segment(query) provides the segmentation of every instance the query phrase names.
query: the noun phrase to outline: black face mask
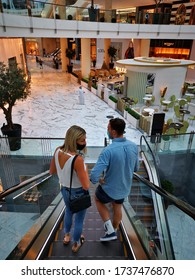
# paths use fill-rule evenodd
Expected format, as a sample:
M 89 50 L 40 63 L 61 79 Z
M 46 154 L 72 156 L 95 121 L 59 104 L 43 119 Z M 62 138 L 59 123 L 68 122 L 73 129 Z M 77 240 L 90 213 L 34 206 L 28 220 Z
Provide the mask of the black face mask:
M 86 147 L 86 144 L 82 144 L 84 145 L 77 144 L 77 150 L 81 151 L 82 150 Z

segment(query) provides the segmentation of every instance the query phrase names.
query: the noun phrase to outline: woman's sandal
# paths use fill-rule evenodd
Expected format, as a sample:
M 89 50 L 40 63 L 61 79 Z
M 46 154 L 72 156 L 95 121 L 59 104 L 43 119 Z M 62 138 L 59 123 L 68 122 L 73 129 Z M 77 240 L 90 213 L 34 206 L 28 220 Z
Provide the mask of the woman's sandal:
M 85 241 L 85 239 L 83 235 L 80 237 L 80 241 L 79 245 L 76 241 L 73 245 L 72 250 L 74 253 L 78 252 L 81 247 Z
M 71 238 L 69 233 L 68 233 L 64 235 L 63 243 L 64 245 L 68 245 L 70 242 Z

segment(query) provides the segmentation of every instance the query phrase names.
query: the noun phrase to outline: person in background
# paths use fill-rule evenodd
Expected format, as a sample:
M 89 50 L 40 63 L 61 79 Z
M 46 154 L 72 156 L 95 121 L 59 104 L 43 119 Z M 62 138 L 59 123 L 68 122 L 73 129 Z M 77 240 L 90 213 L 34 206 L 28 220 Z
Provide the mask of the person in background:
M 73 222 L 73 215 L 75 215 L 74 223 L 73 238 L 73 243 L 72 250 L 75 254 L 78 251 L 84 242 L 84 237 L 82 234 L 84 218 L 86 213 L 86 209 L 73 214 L 70 209 L 69 204 L 70 177 L 71 173 L 71 167 L 72 161 L 75 155 L 79 154 L 74 163 L 74 168 L 72 180 L 71 197 L 83 195 L 84 191 L 89 189 L 90 184 L 87 167 L 81 154 L 81 150 L 84 154 L 86 151 L 86 131 L 82 128 L 78 126 L 74 125 L 67 130 L 64 143 L 62 146 L 56 148 L 54 155 L 51 161 L 50 168 L 50 174 L 57 174 L 58 176 L 62 194 L 66 207 L 64 219 L 64 238 L 63 243 L 66 245 L 70 243 L 71 239 L 70 233 Z
M 146 12 L 145 17 L 145 24 L 148 24 L 149 20 L 149 14 L 150 13 Z
M 43 69 L 43 62 L 41 58 L 39 60 L 40 69 Z
M 79 92 L 79 103 L 80 105 L 84 105 L 85 103 L 84 96 L 84 92 L 82 88 L 82 86 L 80 86 L 79 89 L 78 94 Z
M 101 237 L 99 241 L 108 241 L 117 239 L 117 230 L 121 221 L 122 217 L 122 204 L 124 200 L 130 193 L 133 175 L 133 172 L 139 170 L 139 163 L 138 150 L 137 145 L 130 141 L 126 139 L 123 135 L 125 132 L 125 123 L 123 119 L 115 118 L 110 120 L 108 124 L 107 131 L 109 138 L 112 139 L 112 143 L 103 150 L 100 155 L 93 169 L 92 168 L 90 179 L 93 184 L 99 183 L 95 193 L 95 200 L 97 208 L 104 223 L 105 236 Z M 107 203 L 111 203 L 113 208 L 113 223 L 111 220 L 109 211 L 106 205 Z

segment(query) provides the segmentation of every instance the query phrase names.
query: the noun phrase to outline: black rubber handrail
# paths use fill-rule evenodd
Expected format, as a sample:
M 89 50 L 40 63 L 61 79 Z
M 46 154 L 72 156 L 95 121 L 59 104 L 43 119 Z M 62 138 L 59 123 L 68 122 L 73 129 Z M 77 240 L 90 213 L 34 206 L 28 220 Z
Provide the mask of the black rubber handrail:
M 24 181 L 18 184 L 7 189 L 1 193 L 0 194 L 0 200 L 4 198 L 12 193 L 13 193 L 18 190 L 39 179 L 41 179 L 48 175 L 48 178 L 52 176 L 52 175 L 49 174 L 49 170 L 48 170 L 44 172 L 43 172 Z

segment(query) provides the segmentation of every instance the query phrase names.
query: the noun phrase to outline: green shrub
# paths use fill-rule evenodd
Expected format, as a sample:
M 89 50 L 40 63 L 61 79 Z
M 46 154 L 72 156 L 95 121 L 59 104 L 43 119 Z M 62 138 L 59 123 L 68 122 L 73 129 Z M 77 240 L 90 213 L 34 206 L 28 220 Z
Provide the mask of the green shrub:
M 96 84 L 92 84 L 92 87 L 97 90 L 97 85 Z
M 164 179 L 162 180 L 161 181 L 161 185 L 163 189 L 172 194 L 174 193 L 174 187 L 172 183 L 172 182 L 169 181 L 165 179 Z
M 77 78 L 78 78 L 78 75 L 74 72 L 70 73 Z
M 83 76 L 82 81 L 88 84 L 89 80 L 88 78 L 84 77 Z
M 115 96 L 110 95 L 109 98 L 111 100 L 115 103 L 117 103 L 118 100 L 114 97 Z
M 168 135 L 162 135 L 162 139 L 165 141 L 168 141 L 170 138 L 170 136 Z
M 135 111 L 130 108 L 126 108 L 125 110 L 136 119 L 139 120 L 140 118 L 140 114 L 139 113 Z

